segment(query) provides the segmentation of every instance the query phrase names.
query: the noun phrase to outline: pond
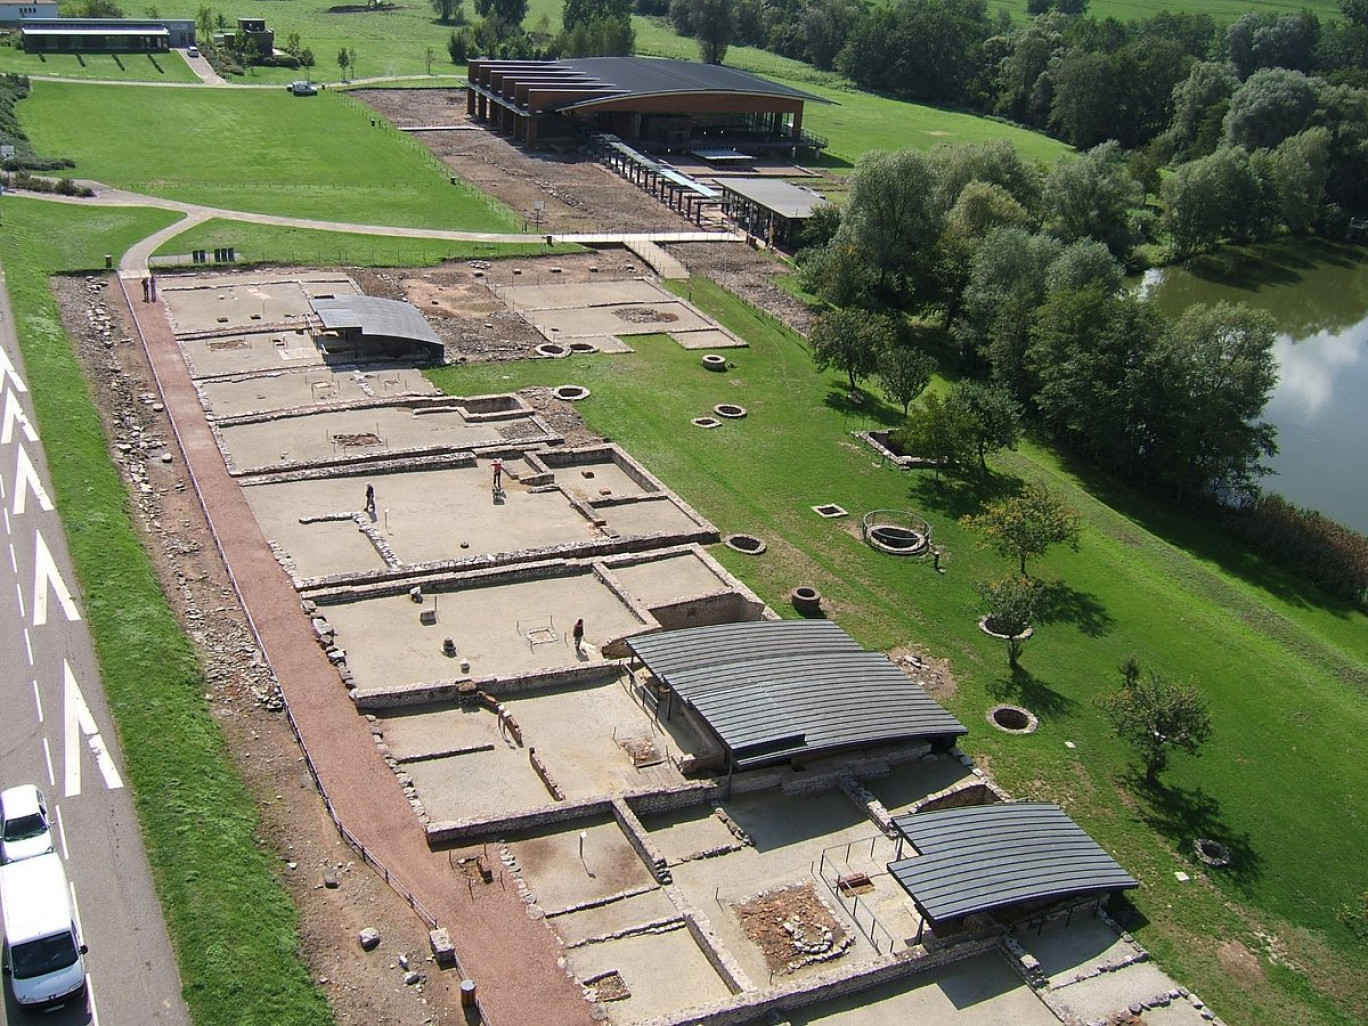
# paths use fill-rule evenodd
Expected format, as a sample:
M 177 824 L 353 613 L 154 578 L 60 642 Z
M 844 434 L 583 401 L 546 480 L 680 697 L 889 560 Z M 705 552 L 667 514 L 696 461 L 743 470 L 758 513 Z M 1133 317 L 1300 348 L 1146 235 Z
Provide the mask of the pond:
M 1258 249 L 1257 259 L 1237 251 L 1147 273 L 1140 287 L 1165 312 L 1175 317 L 1192 303 L 1241 302 L 1273 315 L 1279 334 L 1275 349 L 1279 370 L 1279 382 L 1265 410 L 1265 419 L 1277 427 L 1278 454 L 1267 462 L 1274 472 L 1260 482 L 1266 491 L 1279 493 L 1298 506 L 1312 508 L 1362 533 L 1368 533 L 1368 260 L 1362 248 L 1321 243 L 1290 243 Z

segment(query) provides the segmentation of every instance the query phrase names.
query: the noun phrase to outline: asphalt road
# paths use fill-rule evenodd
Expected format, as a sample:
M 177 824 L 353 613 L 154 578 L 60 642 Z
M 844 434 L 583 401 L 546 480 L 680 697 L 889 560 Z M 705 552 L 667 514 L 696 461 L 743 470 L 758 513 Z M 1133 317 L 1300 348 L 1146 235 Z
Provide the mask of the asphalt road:
M 78 910 L 78 924 L 88 947 L 89 999 L 44 1015 L 41 1022 L 55 1026 L 74 1024 L 189 1024 L 190 1020 L 122 769 L 122 761 L 68 554 L 59 511 L 54 509 L 49 476 L 18 349 L 7 289 L 0 269 L 0 788 L 34 782 L 46 793 L 58 849 L 63 855 Z M 6 982 L 0 1023 L 11 1024 L 33 1021 L 18 1010 Z

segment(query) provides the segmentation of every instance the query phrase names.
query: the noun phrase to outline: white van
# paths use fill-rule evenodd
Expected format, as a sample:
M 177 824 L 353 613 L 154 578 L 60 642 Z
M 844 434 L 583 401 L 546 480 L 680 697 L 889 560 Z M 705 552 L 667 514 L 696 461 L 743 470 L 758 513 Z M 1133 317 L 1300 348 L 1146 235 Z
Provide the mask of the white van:
M 79 937 L 70 890 L 60 857 L 54 852 L 0 866 L 0 906 L 4 924 L 3 974 L 9 981 L 17 1004 L 26 1011 L 47 1008 L 82 998 L 87 984 L 83 956 L 87 949 Z

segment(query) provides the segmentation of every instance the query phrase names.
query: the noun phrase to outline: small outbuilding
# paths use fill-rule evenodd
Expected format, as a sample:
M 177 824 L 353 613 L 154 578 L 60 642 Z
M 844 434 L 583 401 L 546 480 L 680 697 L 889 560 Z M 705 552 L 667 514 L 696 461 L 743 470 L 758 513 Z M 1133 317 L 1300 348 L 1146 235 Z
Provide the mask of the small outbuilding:
M 771 245 L 789 246 L 793 243 L 802 225 L 817 208 L 827 205 L 827 199 L 816 192 L 780 179 L 766 178 L 718 178 L 716 183 L 723 193 L 723 210 L 741 229 Z
M 311 305 L 324 330 L 315 338 L 331 356 L 342 355 L 396 358 L 420 354 L 427 362 L 440 363 L 444 360 L 445 345 L 419 310 L 407 302 L 359 295 L 311 298 Z
M 960 931 L 967 916 L 989 914 L 1007 924 L 1038 918 L 1062 905 L 1074 906 L 1091 898 L 1099 904 L 1113 893 L 1138 887 L 1138 882 L 1058 807 L 1050 802 L 1017 801 L 915 813 L 894 818 L 894 827 L 917 854 L 888 864 L 888 870 L 909 895 L 927 925 L 942 936 Z
M 825 620 L 759 620 L 661 632 L 629 638 L 625 644 L 658 682 L 666 717 L 676 701 L 718 739 L 724 751 L 724 768 L 743 771 L 784 763 L 798 764 L 887 744 L 924 741 L 936 749 L 948 749 L 968 730 L 881 653 L 867 651 L 833 622 Z
M 56 0 L 0 0 L 0 26 L 18 27 L 22 19 L 54 19 L 58 17 L 58 5 Z

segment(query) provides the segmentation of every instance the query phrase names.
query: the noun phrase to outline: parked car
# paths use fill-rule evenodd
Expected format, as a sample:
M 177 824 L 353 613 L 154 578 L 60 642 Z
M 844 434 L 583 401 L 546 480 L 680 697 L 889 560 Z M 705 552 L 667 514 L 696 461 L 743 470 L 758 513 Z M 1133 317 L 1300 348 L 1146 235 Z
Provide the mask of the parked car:
M 197 46 L 192 45 L 187 48 L 187 56 L 194 58 L 200 56 L 200 52 Z
M 54 851 L 46 800 L 42 792 L 33 785 L 20 785 L 0 792 L 0 866 Z
M 312 96 L 317 94 L 317 87 L 308 81 L 294 81 L 287 88 L 290 92 L 297 96 Z

